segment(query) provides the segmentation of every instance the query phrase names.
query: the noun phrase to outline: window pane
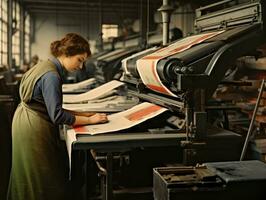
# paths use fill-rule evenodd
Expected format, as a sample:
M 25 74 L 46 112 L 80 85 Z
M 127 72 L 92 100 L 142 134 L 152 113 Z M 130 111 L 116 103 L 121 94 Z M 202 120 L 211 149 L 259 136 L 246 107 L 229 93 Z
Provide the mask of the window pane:
M 103 24 L 102 26 L 103 40 L 108 40 L 110 38 L 117 37 L 118 35 L 118 25 L 114 24 Z
M 28 15 L 30 14 L 26 15 L 25 22 L 25 28 L 24 43 L 24 49 L 25 61 L 28 62 L 30 61 L 30 48 L 29 50 L 30 46 L 30 15 Z
M 13 16 L 16 23 L 15 30 L 16 32 L 13 34 L 12 39 L 12 49 L 13 59 L 15 59 L 16 66 L 18 66 L 20 63 L 20 59 L 19 55 L 20 50 L 19 45 L 20 47 L 20 33 L 19 26 L 20 28 L 20 23 L 19 16 L 20 18 L 19 11 L 20 13 L 19 5 L 17 1 L 12 1 L 14 2 L 13 7 Z
M 7 0 L 1 0 L 0 5 L 0 39 L 0 66 L 7 65 L 7 17 L 8 19 L 7 10 Z

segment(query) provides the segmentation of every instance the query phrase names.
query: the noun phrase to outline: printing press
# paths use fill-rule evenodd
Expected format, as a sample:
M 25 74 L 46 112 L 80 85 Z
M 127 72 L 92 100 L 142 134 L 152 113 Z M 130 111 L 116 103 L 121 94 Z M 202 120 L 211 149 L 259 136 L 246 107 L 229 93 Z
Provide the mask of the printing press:
M 119 79 L 122 73 L 121 70 L 121 60 L 126 57 L 140 50 L 136 47 L 130 47 L 128 48 L 122 48 L 116 49 L 108 53 L 98 57 L 95 63 L 96 63 L 95 77 L 99 83 L 104 83 L 114 79 Z
M 167 108 L 169 111 L 135 127 L 117 132 L 93 136 L 78 136 L 77 141 L 73 143 L 73 150 L 94 149 L 98 152 L 103 152 L 107 159 L 106 164 L 107 171 L 106 186 L 106 198 L 111 200 L 113 183 L 112 165 L 118 165 L 120 175 L 116 177 L 116 183 L 128 186 L 144 186 L 151 185 L 152 173 L 152 167 L 165 165 L 169 162 L 181 163 L 186 165 L 214 161 L 222 161 L 239 160 L 244 138 L 233 132 L 208 124 L 208 108 L 206 104 L 222 81 L 231 64 L 239 57 L 253 53 L 258 46 L 266 41 L 263 23 L 265 16 L 265 7 L 263 1 L 254 1 L 238 5 L 232 5 L 232 1 L 226 0 L 218 3 L 197 9 L 195 22 L 196 34 L 179 40 L 164 47 L 148 49 L 126 58 L 123 63 L 124 74 L 121 79 L 126 85 L 128 94 L 139 98 L 139 102 L 146 101 Z M 140 61 L 150 62 L 153 69 L 151 75 L 160 80 L 163 89 L 147 84 L 142 77 L 139 68 Z M 169 55 L 159 56 L 152 56 L 168 50 L 169 47 Z M 121 152 L 117 155 L 118 161 L 112 161 L 115 152 Z M 222 7 L 222 10 L 216 9 Z
M 162 83 L 177 96 L 173 97 L 159 92 L 155 92 L 144 84 L 138 72 L 136 63 L 142 58 L 146 58 L 159 49 L 149 51 L 127 60 L 126 67 L 126 72 L 123 77 L 123 81 L 127 83 L 128 93 L 141 99 L 147 101 L 166 107 L 176 116 L 172 118 L 173 125 L 186 131 L 187 138 L 182 144 L 187 147 L 192 148 L 206 145 L 206 138 L 211 137 L 210 130 L 213 129 L 208 123 L 207 109 L 206 104 L 218 86 L 223 80 L 225 74 L 235 60 L 243 55 L 247 55 L 255 51 L 256 47 L 265 42 L 265 36 L 263 22 L 265 6 L 263 2 L 255 1 L 239 5 L 234 5 L 222 10 L 216 11 L 217 7 L 224 6 L 233 1 L 223 1 L 223 2 L 204 7 L 196 10 L 196 16 L 195 25 L 198 35 L 210 32 L 216 30 L 224 31 L 181 52 L 165 57 L 157 62 L 156 70 Z M 180 128 L 180 124 L 184 120 L 184 127 Z M 217 144 L 221 144 L 218 138 Z M 196 155 L 196 152 L 189 154 Z M 197 160 L 191 159 L 192 162 Z
M 98 81 L 101 84 L 109 81 L 115 79 L 119 79 L 121 76 L 123 72 L 121 68 L 121 61 L 125 58 L 129 57 L 129 56 L 142 50 L 141 48 L 142 44 L 139 44 L 140 38 L 139 34 L 134 36 L 135 37 L 130 37 L 122 41 L 117 41 L 114 43 L 112 48 L 113 50 L 106 53 L 97 57 L 95 62 L 94 63 L 96 67 L 95 73 L 95 77 Z M 161 36 L 162 35 L 151 32 L 147 34 L 149 37 L 147 43 L 148 46 L 158 46 L 161 42 Z

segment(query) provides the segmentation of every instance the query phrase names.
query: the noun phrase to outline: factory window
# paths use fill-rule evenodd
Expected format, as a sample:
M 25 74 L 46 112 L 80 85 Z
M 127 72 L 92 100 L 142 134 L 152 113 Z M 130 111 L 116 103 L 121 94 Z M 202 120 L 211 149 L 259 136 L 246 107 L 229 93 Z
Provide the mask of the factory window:
M 18 2 L 16 1 L 14 1 L 13 8 L 13 21 L 12 26 L 13 26 L 12 43 L 12 52 L 13 58 L 15 62 L 14 64 L 17 66 L 19 65 L 20 61 L 20 32 L 19 28 L 20 26 L 19 21 L 20 23 L 20 6 Z
M 24 40 L 24 44 L 25 46 L 24 45 L 25 59 L 26 63 L 28 63 L 30 60 L 30 16 L 28 13 L 25 18 L 25 25 Z
M 119 36 L 118 35 L 118 25 L 114 24 L 103 24 L 102 26 L 102 30 L 103 36 L 102 36 L 104 41 L 108 41 L 108 39 L 115 37 Z
M 0 67 L 7 66 L 7 60 L 8 62 L 7 55 L 7 45 L 8 47 L 7 40 L 8 35 L 7 30 L 8 29 L 7 26 L 8 26 L 7 23 L 8 18 L 7 9 L 7 0 L 1 0 L 0 3 Z

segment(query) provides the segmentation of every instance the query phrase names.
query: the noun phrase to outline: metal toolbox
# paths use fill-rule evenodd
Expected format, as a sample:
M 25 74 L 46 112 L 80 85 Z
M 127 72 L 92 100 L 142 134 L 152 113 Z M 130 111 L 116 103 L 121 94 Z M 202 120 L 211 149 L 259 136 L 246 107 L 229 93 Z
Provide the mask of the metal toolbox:
M 251 199 L 262 200 L 266 198 L 266 164 L 259 161 L 237 161 L 233 162 L 228 162 L 206 163 L 204 165 L 193 167 L 169 167 L 153 168 L 153 192 L 155 200 L 198 200 L 202 199 L 207 200 L 242 199 L 246 200 Z

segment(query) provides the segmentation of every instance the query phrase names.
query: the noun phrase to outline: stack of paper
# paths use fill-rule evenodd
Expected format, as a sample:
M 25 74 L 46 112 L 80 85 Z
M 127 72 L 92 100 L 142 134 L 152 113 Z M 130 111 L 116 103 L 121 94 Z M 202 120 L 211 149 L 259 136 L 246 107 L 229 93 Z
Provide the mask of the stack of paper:
M 64 84 L 62 85 L 62 89 L 63 93 L 76 91 L 77 90 L 85 89 L 89 87 L 96 82 L 96 79 L 94 78 L 90 78 L 90 79 L 82 81 L 77 83 L 69 84 Z
M 63 108 L 67 110 L 78 112 L 117 112 L 128 109 L 138 104 L 139 100 L 138 98 L 134 97 L 129 98 L 126 96 L 122 96 L 114 95 L 105 98 L 94 100 L 89 101 L 86 103 L 63 104 Z
M 97 99 L 105 97 L 113 93 L 114 93 L 114 89 L 115 89 L 124 84 L 125 83 L 118 81 L 114 80 L 102 85 L 87 92 L 80 94 L 67 94 L 63 95 L 63 103 L 82 103 Z

